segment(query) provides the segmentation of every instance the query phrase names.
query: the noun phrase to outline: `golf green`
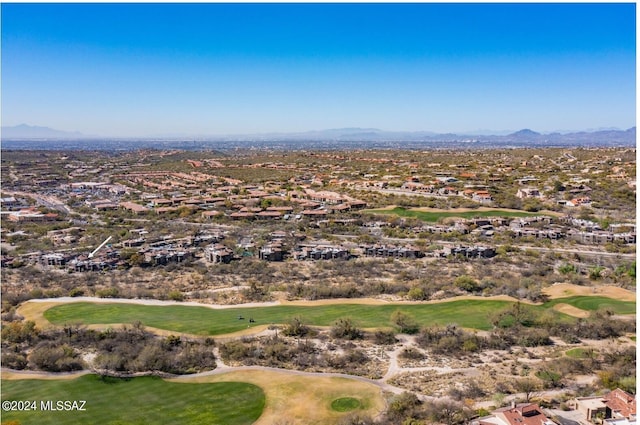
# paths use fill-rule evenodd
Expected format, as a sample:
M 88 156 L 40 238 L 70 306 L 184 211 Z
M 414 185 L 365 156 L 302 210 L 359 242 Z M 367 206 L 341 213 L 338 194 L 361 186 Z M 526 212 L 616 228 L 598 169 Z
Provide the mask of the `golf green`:
M 265 403 L 265 394 L 261 388 L 253 384 L 237 382 L 209 383 L 184 383 L 168 382 L 156 377 L 141 377 L 129 379 L 108 378 L 102 379 L 96 375 L 86 375 L 70 380 L 2 380 L 2 422 L 17 421 L 22 425 L 87 424 L 111 425 L 196 424 L 242 425 L 254 423 L 261 416 Z M 28 406 L 31 410 L 25 410 L 25 402 L 30 402 Z M 11 408 L 22 407 L 22 412 Z

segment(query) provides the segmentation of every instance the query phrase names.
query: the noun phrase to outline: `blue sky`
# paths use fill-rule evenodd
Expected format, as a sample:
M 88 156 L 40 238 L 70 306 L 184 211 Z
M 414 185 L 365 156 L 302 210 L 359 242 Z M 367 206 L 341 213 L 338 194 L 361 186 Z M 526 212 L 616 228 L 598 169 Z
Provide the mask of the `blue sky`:
M 224 134 L 303 131 L 347 127 L 372 127 L 388 130 L 458 132 L 482 129 L 503 130 L 533 129 L 541 132 L 609 127 L 628 128 L 635 125 L 636 109 L 636 4 L 561 4 L 185 4 L 1 4 L 2 125 L 30 124 L 105 136 L 130 136 Z

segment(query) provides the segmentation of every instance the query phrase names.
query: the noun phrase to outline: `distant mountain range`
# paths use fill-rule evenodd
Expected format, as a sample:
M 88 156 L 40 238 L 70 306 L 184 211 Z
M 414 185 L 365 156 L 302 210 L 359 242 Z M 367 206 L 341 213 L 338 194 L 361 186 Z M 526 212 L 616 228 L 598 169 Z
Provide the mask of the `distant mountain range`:
M 218 135 L 176 136 L 165 136 L 142 138 L 114 138 L 84 135 L 78 132 L 70 132 L 23 124 L 16 126 L 2 126 L 0 135 L 3 142 L 10 141 L 57 141 L 96 142 L 116 141 L 120 144 L 130 141 L 139 143 L 157 141 L 177 147 L 181 143 L 198 145 L 217 142 L 253 142 L 265 147 L 272 143 L 295 148 L 296 143 L 317 142 L 321 145 L 339 148 L 342 143 L 362 145 L 369 143 L 377 147 L 414 147 L 434 145 L 454 145 L 458 144 L 488 146 L 594 146 L 601 145 L 610 146 L 614 145 L 635 146 L 636 140 L 636 127 L 625 130 L 611 129 L 563 133 L 557 132 L 544 134 L 528 129 L 520 130 L 506 135 L 437 133 L 426 131 L 407 132 L 403 131 L 386 131 L 374 128 L 345 128 L 289 133 L 277 133 Z
M 53 129 L 48 127 L 32 126 L 25 124 L 21 124 L 16 126 L 1 126 L 1 139 L 18 139 L 22 140 L 27 139 L 76 139 L 84 137 L 83 133 L 77 132 L 70 132 Z

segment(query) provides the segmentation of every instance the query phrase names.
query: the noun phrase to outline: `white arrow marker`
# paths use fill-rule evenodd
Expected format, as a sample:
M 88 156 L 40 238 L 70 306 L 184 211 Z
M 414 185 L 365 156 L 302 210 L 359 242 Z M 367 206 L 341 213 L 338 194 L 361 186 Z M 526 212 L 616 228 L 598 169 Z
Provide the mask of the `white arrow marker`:
M 100 250 L 112 237 L 113 236 L 109 236 L 106 240 L 99 245 L 95 250 L 88 255 L 89 258 L 92 258 L 98 250 Z

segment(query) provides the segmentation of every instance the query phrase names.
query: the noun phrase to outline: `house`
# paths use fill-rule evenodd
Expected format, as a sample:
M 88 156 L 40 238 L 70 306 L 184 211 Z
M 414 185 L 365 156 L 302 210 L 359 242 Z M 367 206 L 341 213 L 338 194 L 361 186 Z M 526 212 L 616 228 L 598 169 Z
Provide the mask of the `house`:
M 218 217 L 223 215 L 223 213 L 219 211 L 213 210 L 208 210 L 210 211 L 205 211 L 201 214 L 203 218 L 208 219 L 213 219 L 214 217 Z
M 221 244 L 213 244 L 208 246 L 204 249 L 205 258 L 208 262 L 217 263 L 229 263 L 233 258 L 233 253 L 230 249 L 225 246 Z
M 604 244 L 614 242 L 625 244 L 632 244 L 636 243 L 636 232 L 622 233 L 616 233 L 605 231 L 593 231 L 589 232 L 570 229 L 567 233 L 567 237 L 571 240 L 574 240 L 579 243 L 586 244 Z
M 282 249 L 278 247 L 274 246 L 266 246 L 259 250 L 258 257 L 263 260 L 268 261 L 282 261 L 284 257 Z
M 115 210 L 118 208 L 118 204 L 114 202 L 107 200 L 103 200 L 99 201 L 91 202 L 91 206 L 97 211 Z
M 0 197 L 0 209 L 4 210 L 6 209 L 10 209 L 14 207 L 19 204 L 15 197 L 11 196 L 12 197 Z
M 522 403 L 509 407 L 501 408 L 494 411 L 492 415 L 479 418 L 472 421 L 470 425 L 558 425 L 546 416 L 538 404 L 530 403 Z
M 606 412 L 607 408 L 601 396 L 593 396 L 591 397 L 580 397 L 575 399 L 574 403 L 576 410 L 580 412 L 583 418 L 590 422 L 595 423 L 598 418 L 606 418 Z
M 349 200 L 348 203 L 351 210 L 357 210 L 366 208 L 367 204 L 365 201 L 358 200 L 354 199 L 355 200 Z
M 69 254 L 59 253 L 50 253 L 48 254 L 44 254 L 40 259 L 40 264 L 44 266 L 64 266 L 75 257 Z
M 604 423 L 620 425 L 628 423 L 635 423 L 636 419 L 636 398 L 632 395 L 621 389 L 618 388 L 602 396 L 580 397 L 575 399 L 573 403 L 578 411 L 582 413 L 583 416 L 586 420 L 594 423 L 601 419 L 607 419 Z
M 282 217 L 283 215 L 281 212 L 277 211 L 261 211 L 256 214 L 256 218 L 261 219 L 278 219 Z
M 327 210 L 333 213 L 346 212 L 350 210 L 351 208 L 349 204 L 347 203 L 343 203 L 341 204 L 333 205 L 328 207 Z
M 171 262 L 175 262 L 179 263 L 183 261 L 190 256 L 190 253 L 186 251 L 180 251 L 172 249 L 154 249 L 144 252 L 144 262 L 153 265 L 165 265 Z
M 406 181 L 401 187 L 403 189 L 414 191 L 418 191 L 423 190 L 427 187 L 425 184 L 417 182 L 410 181 Z
M 317 246 L 307 246 L 298 249 L 294 256 L 298 260 L 318 260 L 341 259 L 350 259 L 350 251 L 342 247 L 319 245 Z
M 490 204 L 494 201 L 493 200 L 489 192 L 487 191 L 476 191 L 472 196 L 472 200 L 483 204 Z
M 586 206 L 590 206 L 592 200 L 588 197 L 579 197 L 566 201 L 565 201 L 564 205 L 570 207 Z
M 413 247 L 400 247 L 380 245 L 374 245 L 372 246 L 368 246 L 362 247 L 365 256 L 376 257 L 405 258 L 419 258 L 424 257 L 424 253 L 417 248 Z
M 328 214 L 326 210 L 304 210 L 301 212 L 302 216 L 311 218 L 312 217 L 316 217 L 316 218 L 320 217 L 324 217 Z
M 255 214 L 250 212 L 235 212 L 229 215 L 229 217 L 235 220 L 240 220 L 244 219 L 248 220 L 251 219 L 255 219 Z
M 496 252 L 494 248 L 482 246 L 467 247 L 465 246 L 459 246 L 455 247 L 447 247 L 442 251 L 442 255 L 446 257 L 450 255 L 455 256 L 460 256 L 468 258 L 490 258 L 495 256 Z
M 136 214 L 140 214 L 148 211 L 148 208 L 145 207 L 141 205 L 131 202 L 122 202 L 118 205 L 123 208 L 130 211 L 134 212 Z
M 46 214 L 40 212 L 36 209 L 34 207 L 30 207 L 9 213 L 8 217 L 9 221 L 20 222 L 39 222 L 55 220 L 58 218 L 57 214 L 50 213 Z
M 621 389 L 617 388 L 604 396 L 604 402 L 607 407 L 607 416 L 616 419 L 636 419 L 636 398 L 632 395 Z
M 450 176 L 439 176 L 435 178 L 437 182 L 446 184 L 447 183 L 454 183 L 459 181 L 455 178 Z
M 532 198 L 538 198 L 538 199 L 542 198 L 542 194 L 540 193 L 539 189 L 535 188 L 520 188 L 516 193 L 516 197 L 521 198 L 519 199 Z

